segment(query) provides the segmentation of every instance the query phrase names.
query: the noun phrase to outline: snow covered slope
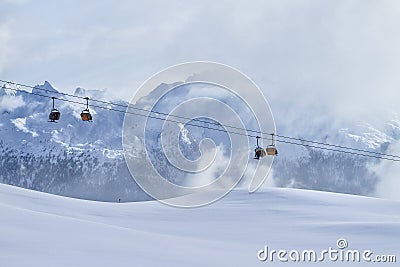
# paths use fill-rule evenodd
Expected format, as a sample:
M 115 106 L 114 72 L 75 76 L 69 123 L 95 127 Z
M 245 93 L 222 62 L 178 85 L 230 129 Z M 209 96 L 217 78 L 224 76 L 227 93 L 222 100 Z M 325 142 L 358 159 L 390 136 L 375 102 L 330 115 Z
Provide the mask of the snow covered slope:
M 262 262 L 257 257 L 258 252 L 266 246 L 272 250 L 313 250 L 320 251 L 331 248 L 338 250 L 336 243 L 339 238 L 346 238 L 349 250 L 372 250 L 371 258 L 378 255 L 395 255 L 397 263 L 386 264 L 389 266 L 398 266 L 400 259 L 400 202 L 341 194 L 291 189 L 268 188 L 254 194 L 249 194 L 243 190 L 236 190 L 220 201 L 209 206 L 193 209 L 172 208 L 154 201 L 129 203 L 107 203 L 73 199 L 0 184 L 0 265 L 9 267 L 18 266 L 62 267 L 97 266 L 95 267 L 123 266 L 298 266 L 303 264 L 291 261 L 282 263 L 278 260 Z M 305 263 L 306 266 L 365 266 L 365 263 L 343 262 L 331 262 L 327 259 L 322 263 Z M 382 262 L 378 266 L 386 266 Z

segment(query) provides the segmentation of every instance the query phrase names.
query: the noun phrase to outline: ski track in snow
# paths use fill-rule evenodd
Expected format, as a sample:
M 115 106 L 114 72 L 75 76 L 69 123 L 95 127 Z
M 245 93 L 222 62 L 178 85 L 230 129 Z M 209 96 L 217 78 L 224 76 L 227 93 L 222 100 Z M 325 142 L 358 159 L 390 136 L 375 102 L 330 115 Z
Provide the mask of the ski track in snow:
M 266 245 L 273 249 L 297 250 L 308 249 L 321 250 L 336 247 L 336 241 L 340 238 L 346 238 L 350 249 L 370 249 L 376 254 L 397 255 L 397 263 L 386 264 L 394 267 L 400 260 L 400 202 L 358 196 L 294 189 L 267 188 L 251 195 L 244 190 L 238 188 L 221 200 L 206 207 L 189 209 L 173 208 L 155 201 L 127 203 L 116 203 L 94 202 L 63 197 L 0 184 L 0 266 L 8 267 L 17 266 L 97 266 L 289 266 L 309 265 L 316 266 L 364 266 L 366 263 L 330 262 L 319 263 L 277 262 L 260 262 L 257 258 L 257 252 Z

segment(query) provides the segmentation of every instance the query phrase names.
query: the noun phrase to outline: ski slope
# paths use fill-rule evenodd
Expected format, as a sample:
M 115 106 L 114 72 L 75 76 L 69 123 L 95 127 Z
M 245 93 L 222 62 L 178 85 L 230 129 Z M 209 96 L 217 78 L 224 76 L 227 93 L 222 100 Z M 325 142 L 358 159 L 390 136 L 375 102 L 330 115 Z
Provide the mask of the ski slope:
M 173 208 L 154 201 L 130 203 L 107 203 L 73 199 L 0 184 L 0 267 L 26 266 L 106 267 L 113 266 L 304 266 L 365 266 L 365 263 L 343 262 L 304 263 L 294 262 L 282 262 L 278 260 L 262 262 L 257 257 L 257 253 L 267 245 L 270 249 L 301 250 L 322 250 L 332 247 L 337 249 L 336 242 L 339 238 L 345 238 L 349 249 L 370 250 L 375 254 L 388 255 L 397 255 L 397 263 L 379 263 L 378 266 L 398 266 L 400 259 L 400 202 L 341 194 L 292 189 L 268 188 L 251 195 L 242 189 L 235 190 L 218 202 L 202 208 L 188 209 Z

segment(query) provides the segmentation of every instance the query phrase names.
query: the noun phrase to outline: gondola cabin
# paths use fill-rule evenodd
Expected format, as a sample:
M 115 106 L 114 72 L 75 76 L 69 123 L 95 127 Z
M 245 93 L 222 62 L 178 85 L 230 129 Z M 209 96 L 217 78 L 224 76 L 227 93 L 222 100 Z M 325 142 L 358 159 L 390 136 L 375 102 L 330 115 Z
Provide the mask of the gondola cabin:
M 86 109 L 81 112 L 81 117 L 82 121 L 92 121 L 92 116 L 88 109 Z
M 60 113 L 55 107 L 55 99 L 57 98 L 53 97 L 52 98 L 52 109 L 49 115 L 49 122 L 55 122 L 60 119 Z
M 266 149 L 266 151 L 267 155 L 271 155 L 274 156 L 278 155 L 278 152 L 275 146 L 268 146 Z
M 60 119 L 60 112 L 56 109 L 53 108 L 50 113 L 49 116 L 49 120 L 50 122 L 54 122 Z
M 255 154 L 254 159 L 257 159 L 258 160 L 266 155 L 266 153 L 264 149 L 260 147 L 257 147 L 255 150 Z
M 89 99 L 88 97 L 83 98 L 86 100 L 86 109 L 84 109 L 81 113 L 81 117 L 82 121 L 92 121 L 92 116 L 90 112 L 89 111 L 89 107 L 88 103 Z

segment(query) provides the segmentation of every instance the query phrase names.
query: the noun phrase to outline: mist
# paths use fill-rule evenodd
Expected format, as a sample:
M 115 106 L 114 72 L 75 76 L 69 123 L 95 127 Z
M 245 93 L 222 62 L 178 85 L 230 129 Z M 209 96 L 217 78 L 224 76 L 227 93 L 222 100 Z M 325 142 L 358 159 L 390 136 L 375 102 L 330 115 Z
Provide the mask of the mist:
M 376 187 L 376 191 L 375 195 L 378 197 L 386 198 L 394 200 L 400 200 L 399 187 L 400 189 L 400 166 L 399 162 L 395 161 L 382 161 L 376 165 L 372 165 L 370 168 L 375 171 L 379 178 L 379 182 Z M 396 141 L 391 144 L 387 152 L 390 154 L 400 155 L 400 142 Z

